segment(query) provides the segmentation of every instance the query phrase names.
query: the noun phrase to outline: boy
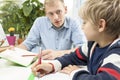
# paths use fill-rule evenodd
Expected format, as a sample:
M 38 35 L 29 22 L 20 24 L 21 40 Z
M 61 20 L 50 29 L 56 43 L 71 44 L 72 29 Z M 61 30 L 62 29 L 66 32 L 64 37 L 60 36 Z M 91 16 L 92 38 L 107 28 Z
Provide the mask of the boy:
M 37 63 L 34 63 L 32 67 L 32 70 L 35 75 L 37 75 L 37 71 L 40 70 L 41 76 L 42 76 L 51 72 L 61 70 L 59 69 L 63 69 L 62 72 L 69 74 L 72 79 L 73 80 L 120 80 L 120 37 L 119 39 L 120 31 L 120 14 L 119 16 L 120 10 L 120 0 L 87 0 L 84 5 L 81 9 L 80 11 L 80 15 L 83 20 L 83 29 L 88 40 L 88 44 L 76 49 L 76 51 L 71 53 L 72 54 L 65 55 L 62 57 L 58 58 L 54 61 L 51 63 L 44 63 L 37 65 Z M 87 70 L 79 69 L 80 68 L 74 65 L 87 65 Z

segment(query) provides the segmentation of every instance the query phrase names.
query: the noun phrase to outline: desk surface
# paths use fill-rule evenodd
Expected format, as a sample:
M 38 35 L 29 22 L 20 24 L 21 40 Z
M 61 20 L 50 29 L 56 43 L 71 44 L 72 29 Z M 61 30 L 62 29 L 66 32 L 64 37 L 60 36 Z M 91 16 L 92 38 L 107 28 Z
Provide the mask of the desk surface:
M 31 72 L 30 68 L 28 67 L 29 68 L 17 66 L 13 64 L 12 63 L 7 61 L 7 60 L 0 59 L 0 79 L 7 80 L 27 80 L 29 75 Z
M 32 67 L 28 66 L 30 67 L 24 67 L 18 66 L 6 60 L 2 59 L 0 59 L 0 79 L 5 80 L 28 80 L 28 78 L 31 73 L 31 69 L 30 68 Z M 41 78 L 39 80 L 66 80 L 70 80 L 70 79 L 69 75 L 68 75 L 61 73 L 57 72 L 57 73 L 50 74 L 45 76 Z M 36 77 L 35 80 L 38 80 L 38 79 Z

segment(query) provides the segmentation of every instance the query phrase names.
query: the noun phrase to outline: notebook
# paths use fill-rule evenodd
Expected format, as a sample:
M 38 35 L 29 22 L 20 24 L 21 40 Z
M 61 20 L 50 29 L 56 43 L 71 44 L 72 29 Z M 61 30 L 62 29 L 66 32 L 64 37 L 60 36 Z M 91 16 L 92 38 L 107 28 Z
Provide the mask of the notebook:
M 6 59 L 7 59 L 7 60 L 19 65 L 24 66 L 28 66 L 37 59 L 37 54 L 35 53 L 30 52 L 26 50 L 15 47 L 14 50 L 10 50 L 8 49 L 0 53 L 0 57 Z

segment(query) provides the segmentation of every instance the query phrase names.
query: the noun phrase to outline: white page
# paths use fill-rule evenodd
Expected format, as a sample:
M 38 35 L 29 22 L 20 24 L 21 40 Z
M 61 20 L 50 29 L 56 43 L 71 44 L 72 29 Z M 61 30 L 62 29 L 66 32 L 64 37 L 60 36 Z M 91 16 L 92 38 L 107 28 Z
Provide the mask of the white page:
M 0 41 L 5 40 L 4 42 L 0 47 L 9 46 L 8 42 L 6 38 L 6 36 L 2 27 L 0 23 Z M 0 42 L 0 44 L 1 44 L 1 43 Z
M 39 80 L 71 80 L 69 76 L 69 75 L 63 73 L 57 72 L 56 73 L 52 73 L 44 76 L 41 78 L 39 78 Z M 38 80 L 38 79 L 36 76 L 34 80 Z

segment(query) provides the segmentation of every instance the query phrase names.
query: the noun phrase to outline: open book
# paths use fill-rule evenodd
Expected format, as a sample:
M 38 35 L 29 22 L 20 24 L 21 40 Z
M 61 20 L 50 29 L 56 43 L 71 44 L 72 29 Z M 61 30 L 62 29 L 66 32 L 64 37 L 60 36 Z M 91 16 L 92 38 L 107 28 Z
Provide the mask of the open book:
M 29 66 L 36 58 L 36 56 L 37 54 L 30 52 L 26 50 L 15 47 L 15 49 L 14 50 L 10 50 L 8 49 L 0 53 L 0 57 L 1 57 L 10 61 L 14 63 L 18 64 L 22 66 Z

